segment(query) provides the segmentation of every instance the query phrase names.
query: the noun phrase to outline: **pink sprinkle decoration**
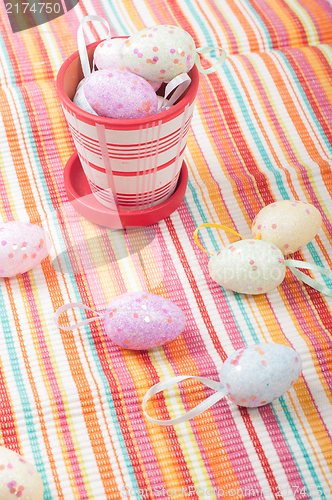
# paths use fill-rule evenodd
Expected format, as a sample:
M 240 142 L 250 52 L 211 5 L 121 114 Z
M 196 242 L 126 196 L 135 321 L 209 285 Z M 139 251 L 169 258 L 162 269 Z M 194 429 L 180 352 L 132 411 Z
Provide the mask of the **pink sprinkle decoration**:
M 254 260 L 252 258 L 249 262 L 249 264 L 253 265 L 254 264 Z
M 276 229 L 277 227 L 277 225 L 275 224 L 273 224 L 271 225 L 272 229 Z
M 8 256 L 8 258 L 13 258 L 14 254 L 13 256 L 13 253 L 10 253 Z
M 173 49 L 170 49 L 170 52 L 173 54 L 176 52 L 175 49 L 171 48 Z
M 154 46 L 152 50 L 155 52 L 159 51 L 158 50 L 158 47 L 155 46 L 155 48 Z
M 7 241 L 4 240 L 1 242 L 2 246 L 6 246 L 7 245 Z

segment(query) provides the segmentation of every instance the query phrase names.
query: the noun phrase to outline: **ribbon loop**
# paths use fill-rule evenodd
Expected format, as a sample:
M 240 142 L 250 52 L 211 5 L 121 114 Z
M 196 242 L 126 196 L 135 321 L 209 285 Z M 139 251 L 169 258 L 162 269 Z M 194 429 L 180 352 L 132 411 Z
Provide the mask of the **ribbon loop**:
M 214 223 L 203 223 L 195 229 L 194 234 L 193 234 L 196 245 L 207 254 L 212 255 L 214 255 L 209 252 L 207 252 L 198 240 L 198 230 L 204 227 L 209 227 L 213 228 L 222 229 L 233 234 L 238 236 L 242 239 L 246 239 L 244 237 L 232 229 L 220 224 Z
M 77 35 L 77 44 L 81 63 L 83 72 L 84 78 L 88 77 L 91 73 L 91 70 L 87 52 L 86 47 L 84 36 L 84 32 L 83 28 L 85 23 L 91 21 L 96 21 L 100 22 L 106 26 L 108 30 L 108 34 L 106 40 L 111 39 L 110 29 L 109 25 L 107 21 L 101 17 L 96 15 L 88 15 L 82 19 L 78 28 Z
M 60 307 L 55 313 L 54 320 L 57 326 L 63 330 L 67 331 L 71 331 L 76 329 L 84 325 L 94 321 L 100 318 L 104 319 L 104 315 L 100 315 L 94 310 L 87 306 L 83 304 L 77 303 L 70 303 Z M 58 320 L 60 315 L 67 310 L 73 308 L 78 308 L 88 310 L 98 315 L 95 317 L 86 319 L 74 325 L 66 326 L 60 326 Z
M 320 274 L 328 276 L 332 281 L 332 272 L 329 270 L 317 265 L 291 259 L 285 260 L 285 264 L 297 278 L 310 286 L 316 290 L 328 296 L 332 297 L 332 289 L 318 282 L 296 268 L 306 269 L 319 272 Z
M 227 394 L 226 390 L 221 383 L 204 377 L 188 376 L 183 376 L 175 377 L 167 381 L 160 382 L 151 387 L 146 393 L 143 399 L 142 405 L 144 414 L 148 420 L 156 424 L 164 426 L 173 425 L 185 422 L 207 410 Z M 175 418 L 167 420 L 159 420 L 152 417 L 146 412 L 146 405 L 148 401 L 152 396 L 169 388 L 170 388 L 175 384 L 190 378 L 191 378 L 201 382 L 207 386 L 217 391 L 199 404 L 194 408 L 185 414 Z
M 218 70 L 224 63 L 226 59 L 227 55 L 227 54 L 224 49 L 223 49 L 219 47 L 211 47 L 207 46 L 205 47 L 197 48 L 196 51 L 196 56 L 195 63 L 199 71 L 203 74 L 209 74 Z M 221 54 L 216 63 L 213 64 L 210 68 L 206 69 L 203 68 L 200 61 L 199 54 L 205 54 L 218 49 L 221 53 Z
M 167 107 L 171 107 L 179 98 L 185 91 L 191 83 L 191 79 L 186 72 L 177 76 L 170 81 L 166 86 L 165 91 L 164 98 L 160 106 L 161 109 L 165 104 L 168 97 L 175 88 L 174 94 L 170 98 L 167 103 Z

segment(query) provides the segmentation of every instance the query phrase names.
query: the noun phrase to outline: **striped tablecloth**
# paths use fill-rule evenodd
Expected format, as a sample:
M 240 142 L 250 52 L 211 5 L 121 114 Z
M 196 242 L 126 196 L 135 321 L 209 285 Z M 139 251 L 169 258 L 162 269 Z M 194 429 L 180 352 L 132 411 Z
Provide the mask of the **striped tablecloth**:
M 205 222 L 224 224 L 249 239 L 252 220 L 262 207 L 278 200 L 299 200 L 313 204 L 321 212 L 323 223 L 318 235 L 294 257 L 328 268 L 332 268 L 332 7 L 324 0 L 81 0 L 71 11 L 46 24 L 12 34 L 4 2 L 0 6 L 1 39 L 0 48 L 0 211 L 2 220 L 26 221 L 42 226 L 51 235 L 52 249 L 48 258 L 30 272 L 0 281 L 0 443 L 24 456 L 39 470 L 44 486 L 44 499 L 194 498 L 297 499 L 332 499 L 331 299 L 303 284 L 288 272 L 281 286 L 265 295 L 249 296 L 224 290 L 210 279 L 207 266 L 209 257 L 194 244 L 194 228 Z M 63 170 L 74 149 L 56 90 L 55 79 L 62 62 L 76 50 L 76 33 L 81 18 L 94 13 L 109 21 L 113 35 L 128 35 L 155 24 L 176 24 L 190 33 L 198 46 L 221 46 L 229 53 L 226 62 L 216 73 L 202 75 L 185 158 L 190 173 L 184 201 L 172 215 L 152 226 L 132 232 L 107 230 L 90 222 L 75 212 L 68 200 L 64 184 Z M 270 341 L 293 347 L 302 356 L 303 372 L 293 388 L 271 404 L 248 410 L 225 398 L 188 423 L 163 427 L 149 422 L 142 412 L 142 400 L 147 390 L 156 383 L 184 373 L 217 379 L 223 361 L 241 346 Z M 180 337 L 163 347 L 137 353 L 117 347 L 106 335 L 102 323 L 97 321 L 72 332 L 61 331 L 54 323 L 54 313 L 60 306 L 73 302 L 83 303 L 101 313 L 118 294 L 142 290 L 173 300 L 186 314 L 186 328 Z M 150 415 L 169 418 L 188 410 L 206 397 L 209 390 L 193 381 L 149 403 Z M 230 233 L 211 229 L 201 231 L 201 242 L 211 254 L 238 238 Z M 86 30 L 87 42 L 105 38 L 104 26 L 96 24 Z M 84 310 L 67 315 L 71 321 L 85 319 Z

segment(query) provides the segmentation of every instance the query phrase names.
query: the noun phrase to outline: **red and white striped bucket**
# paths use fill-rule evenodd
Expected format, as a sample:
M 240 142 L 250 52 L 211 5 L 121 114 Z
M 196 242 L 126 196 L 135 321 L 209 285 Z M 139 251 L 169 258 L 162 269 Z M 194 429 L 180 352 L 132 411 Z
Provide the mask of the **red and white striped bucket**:
M 189 73 L 191 82 L 186 92 L 179 102 L 166 111 L 143 119 L 111 119 L 90 114 L 77 107 L 72 101 L 77 86 L 83 75 L 78 51 L 64 62 L 59 71 L 57 79 L 57 88 L 66 119 L 72 135 L 79 158 L 93 194 L 98 201 L 111 210 L 126 211 L 142 210 L 159 205 L 170 197 L 175 190 L 182 165 L 199 82 L 199 74 L 195 65 Z M 95 42 L 87 47 L 89 58 L 91 63 L 95 47 L 100 42 Z

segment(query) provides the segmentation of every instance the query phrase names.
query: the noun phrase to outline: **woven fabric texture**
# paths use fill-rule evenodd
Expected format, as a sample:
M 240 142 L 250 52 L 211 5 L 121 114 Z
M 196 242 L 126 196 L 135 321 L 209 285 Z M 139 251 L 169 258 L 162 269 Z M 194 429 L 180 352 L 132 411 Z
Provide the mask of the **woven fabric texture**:
M 37 469 L 44 484 L 44 500 L 208 498 L 326 500 L 332 499 L 332 299 L 304 284 L 288 271 L 282 284 L 267 294 L 252 296 L 224 290 L 208 274 L 209 256 L 195 244 L 193 233 L 201 223 L 220 223 L 250 239 L 252 220 L 265 205 L 282 200 L 298 200 L 313 204 L 322 214 L 322 226 L 314 240 L 291 256 L 332 270 L 332 6 L 325 0 L 82 0 L 71 10 L 53 21 L 13 34 L 3 1 L 0 5 L 0 214 L 1 220 L 30 222 L 44 228 L 51 236 L 52 248 L 46 260 L 25 274 L 0 279 L 0 443 L 26 457 Z M 55 81 L 60 65 L 77 49 L 76 34 L 81 18 L 92 13 L 109 20 L 112 35 L 126 36 L 156 24 L 178 25 L 191 34 L 197 47 L 222 46 L 228 55 L 225 63 L 217 72 L 201 76 L 185 157 L 189 175 L 185 199 L 174 213 L 155 225 L 129 230 L 114 230 L 96 225 L 78 214 L 68 200 L 64 183 L 64 167 L 75 149 L 60 103 Z M 272 403 L 258 408 L 239 407 L 226 397 L 189 422 L 163 428 L 146 420 L 141 406 L 144 395 L 155 383 L 183 374 L 217 379 L 224 360 L 238 348 L 268 341 L 293 347 L 301 356 L 304 370 L 292 389 Z M 97 320 L 72 332 L 62 330 L 54 323 L 54 313 L 62 305 L 81 302 L 102 315 L 110 301 L 122 293 L 142 290 L 173 300 L 186 314 L 186 327 L 182 334 L 168 345 L 146 351 L 133 351 L 117 347 L 106 335 L 102 321 Z M 153 418 L 173 418 L 191 409 L 214 392 L 196 381 L 190 380 L 152 399 L 146 407 Z M 201 245 L 212 254 L 238 239 L 234 234 L 210 227 L 200 231 Z M 106 38 L 104 26 L 94 22 L 85 31 L 87 44 Z M 94 315 L 92 311 L 69 310 L 63 324 L 76 323 Z M 312 277 L 332 288 L 330 278 L 311 273 Z M 201 57 L 205 68 L 215 61 L 213 54 Z

